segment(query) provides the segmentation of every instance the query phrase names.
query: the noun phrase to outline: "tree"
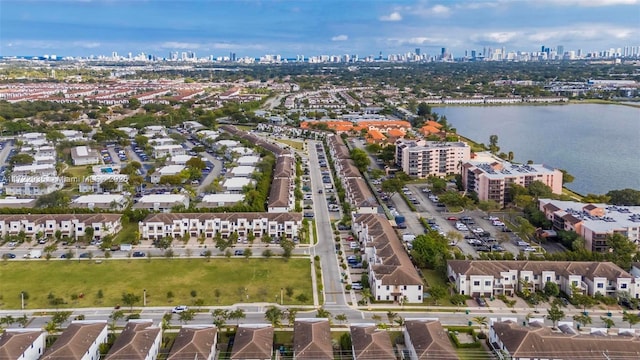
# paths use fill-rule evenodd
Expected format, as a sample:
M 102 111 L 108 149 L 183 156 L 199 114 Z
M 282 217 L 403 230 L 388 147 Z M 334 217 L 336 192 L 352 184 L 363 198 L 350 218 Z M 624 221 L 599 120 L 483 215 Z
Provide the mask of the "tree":
M 224 309 L 216 309 L 212 312 L 213 320 L 213 324 L 218 328 L 220 328 L 224 326 L 226 321 L 229 317 L 229 311 Z
M 332 314 L 327 310 L 322 307 L 321 307 L 317 309 L 316 318 L 327 318 L 331 323 Z
M 277 327 L 281 327 L 281 320 L 283 316 L 283 313 L 281 309 L 275 306 L 269 306 L 266 311 L 265 314 L 265 318 L 274 328 Z
M 484 328 L 488 325 L 488 320 L 486 316 L 477 316 L 472 319 L 476 324 L 480 325 L 483 330 L 482 332 L 484 332 Z
M 500 205 L 494 200 L 482 200 L 478 202 L 478 208 L 486 212 L 490 215 L 491 212 L 500 209 Z
M 401 192 L 403 187 L 404 187 L 404 182 L 401 180 L 397 178 L 391 178 L 381 182 L 381 189 L 391 197 L 396 193 L 400 193 Z
M 529 195 L 530 195 L 536 198 L 544 198 L 551 197 L 553 193 L 551 188 L 542 182 L 538 180 L 531 182 L 527 188 L 528 190 Z
M 640 190 L 637 190 L 628 188 L 621 190 L 611 190 L 606 194 L 610 199 L 611 204 L 625 206 L 640 206 Z
M 361 173 L 365 173 L 370 164 L 371 161 L 367 153 L 363 150 L 358 148 L 354 148 L 350 153 L 350 156 L 354 163 Z
M 347 321 L 348 319 L 346 315 L 347 314 L 339 314 L 334 317 L 336 321 L 340 322 L 341 324 Z
M 206 164 L 201 158 L 197 157 L 192 157 L 192 158 L 188 160 L 185 164 L 188 168 L 190 168 L 201 171 L 206 168 Z
M 66 208 L 70 202 L 70 198 L 67 192 L 62 191 L 58 190 L 48 194 L 39 196 L 36 201 L 35 207 L 40 208 Z
M 129 98 L 127 106 L 128 108 L 134 110 L 139 108 L 141 104 L 140 100 L 134 97 L 130 97 L 132 98 Z
M 553 328 L 555 329 L 557 325 L 557 322 L 565 317 L 565 313 L 558 307 L 554 305 L 553 305 L 546 311 L 548 312 L 547 319 L 551 320 L 553 323 Z
M 185 311 L 179 313 L 179 319 L 181 323 L 185 324 L 189 321 L 191 321 L 194 319 L 195 315 L 195 310 L 191 309 L 189 309 Z
M 492 134 L 494 135 L 490 135 L 489 140 L 489 149 L 492 154 L 496 154 L 500 149 L 500 147 L 498 145 L 498 135 Z
M 640 315 L 633 313 L 625 312 L 623 315 L 622 320 L 629 323 L 629 328 L 631 328 L 635 325 L 639 323 L 640 323 Z
M 562 183 L 565 184 L 572 183 L 575 179 L 575 177 L 573 175 L 569 174 L 567 170 L 562 169 L 558 169 L 562 172 L 563 176 Z
M 430 297 L 434 300 L 434 304 L 438 306 L 438 301 L 446 296 L 447 289 L 443 286 L 439 285 L 433 285 L 429 290 Z
M 59 312 L 55 312 L 52 316 L 52 317 L 51 321 L 56 323 L 59 325 L 61 325 L 68 320 L 72 313 L 73 312 L 67 311 L 63 311 Z
M 422 117 L 426 117 L 431 114 L 431 107 L 427 104 L 425 102 L 421 102 L 418 104 L 417 111 L 417 115 Z
M 608 259 L 624 269 L 629 269 L 633 260 L 633 257 L 637 250 L 636 245 L 625 236 L 619 233 L 607 234 L 606 241 L 611 251 L 607 255 Z
M 589 315 L 582 313 L 581 313 L 573 316 L 573 320 L 578 323 L 582 326 L 587 326 L 591 324 L 592 323 L 592 319 Z
M 239 325 L 239 321 L 246 318 L 246 315 L 243 309 L 237 309 L 230 312 L 229 313 L 228 318 L 232 320 L 236 320 L 236 325 Z
M 283 257 L 286 259 L 290 258 L 292 254 L 292 252 L 295 247 L 295 243 L 291 239 L 287 238 L 282 238 L 284 239 L 281 239 L 280 245 L 283 249 Z
M 600 318 L 601 320 L 604 324 L 607 329 L 609 329 L 615 325 L 614 321 L 611 318 L 602 316 Z
M 558 285 L 554 282 L 549 281 L 545 283 L 544 290 L 545 295 L 550 296 L 556 297 L 559 295 L 560 291 Z
M 398 315 L 399 314 L 390 310 L 386 313 L 388 321 L 390 324 L 394 322 L 393 321 Z
M 123 304 L 129 306 L 131 310 L 136 303 L 140 301 L 140 296 L 133 293 L 129 293 L 123 292 L 121 300 Z
M 19 153 L 12 157 L 10 161 L 8 162 L 12 165 L 29 165 L 33 163 L 34 161 L 34 157 L 29 154 L 25 153 Z
M 294 325 L 296 317 L 298 310 L 293 308 L 289 308 L 287 311 L 287 316 L 288 324 L 291 328 Z
M 110 319 L 112 323 L 111 322 L 112 331 L 115 332 L 116 325 L 117 321 L 124 318 L 124 311 L 120 310 L 115 310 L 110 314 L 109 319 Z

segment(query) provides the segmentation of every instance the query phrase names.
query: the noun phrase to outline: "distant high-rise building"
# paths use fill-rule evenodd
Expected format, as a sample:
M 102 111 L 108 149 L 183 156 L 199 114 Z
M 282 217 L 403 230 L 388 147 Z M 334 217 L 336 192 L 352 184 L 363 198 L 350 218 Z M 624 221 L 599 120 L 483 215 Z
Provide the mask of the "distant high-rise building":
M 421 50 L 420 48 L 416 48 L 415 50 L 415 54 L 419 56 L 421 55 Z
M 477 57 L 476 52 L 476 50 L 472 50 L 471 53 L 471 58 L 474 59 Z
M 556 51 L 559 58 L 562 58 L 565 52 L 564 47 L 563 45 L 558 45 Z

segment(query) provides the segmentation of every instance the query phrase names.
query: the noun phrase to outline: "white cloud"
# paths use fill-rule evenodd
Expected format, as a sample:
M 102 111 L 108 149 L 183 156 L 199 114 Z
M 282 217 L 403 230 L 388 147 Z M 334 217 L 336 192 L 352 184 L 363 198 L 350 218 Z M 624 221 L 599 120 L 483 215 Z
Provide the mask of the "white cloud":
M 622 5 L 635 5 L 640 4 L 640 0 L 545 0 L 542 2 L 550 3 L 554 5 L 563 6 L 570 6 L 593 7 L 617 6 Z
M 99 48 L 102 44 L 98 42 L 82 41 L 76 41 L 72 43 L 74 47 L 81 47 L 90 49 L 95 48 Z
M 441 5 L 434 5 L 429 11 L 435 15 L 447 15 L 450 13 L 450 9 L 448 7 Z
M 413 46 L 418 45 L 424 45 L 441 44 L 446 43 L 447 39 L 438 38 L 424 37 L 412 37 L 408 38 L 391 38 L 387 39 L 388 42 L 399 45 L 403 46 L 407 46 L 409 45 Z
M 348 40 L 348 36 L 343 34 L 335 36 L 334 35 L 331 39 L 331 41 L 346 41 Z
M 506 31 L 502 32 L 493 32 L 476 34 L 471 36 L 471 40 L 475 42 L 484 43 L 493 43 L 502 44 L 510 42 L 516 38 L 519 34 L 516 32 L 509 32 Z
M 197 43 L 181 42 L 169 41 L 171 42 L 165 42 L 161 44 L 160 45 L 161 48 L 170 49 L 196 49 L 200 48 L 201 45 Z
M 433 6 L 429 6 L 425 1 L 422 1 L 417 4 L 410 6 L 398 7 L 397 9 L 409 14 L 421 17 L 448 17 L 451 13 L 451 8 L 444 5 L 438 4 Z
M 382 16 L 379 19 L 382 21 L 389 21 L 391 22 L 396 21 L 400 21 L 402 20 L 402 16 L 399 12 L 395 11 L 388 15 Z

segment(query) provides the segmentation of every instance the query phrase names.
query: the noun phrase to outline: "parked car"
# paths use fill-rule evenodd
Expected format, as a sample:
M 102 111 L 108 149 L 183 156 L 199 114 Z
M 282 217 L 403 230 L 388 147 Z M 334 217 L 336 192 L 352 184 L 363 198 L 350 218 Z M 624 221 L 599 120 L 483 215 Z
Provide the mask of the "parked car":
M 487 305 L 486 301 L 482 298 L 480 297 L 476 297 L 475 299 L 479 306 L 482 307 L 486 307 Z
M 172 313 L 174 313 L 178 314 L 184 312 L 188 310 L 188 307 L 185 305 L 181 305 L 177 306 L 172 309 Z
M 243 256 L 244 254 L 244 250 L 240 249 L 241 250 L 235 250 L 234 253 L 235 256 Z
M 5 259 L 12 259 L 16 258 L 16 255 L 12 253 L 6 253 L 2 255 L 2 258 Z
M 352 283 L 352 289 L 355 290 L 363 290 L 364 287 L 363 286 L 361 283 Z
M 139 251 L 135 251 L 134 253 L 133 251 L 132 257 L 137 257 L 137 258 L 141 257 L 145 257 L 146 255 L 146 253 Z

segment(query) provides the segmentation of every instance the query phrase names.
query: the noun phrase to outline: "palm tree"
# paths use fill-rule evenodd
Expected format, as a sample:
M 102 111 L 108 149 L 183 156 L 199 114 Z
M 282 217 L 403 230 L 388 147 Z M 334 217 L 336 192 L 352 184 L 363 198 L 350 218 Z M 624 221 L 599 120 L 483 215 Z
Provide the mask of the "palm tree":
M 317 309 L 316 319 L 317 318 L 326 318 L 330 320 L 331 320 L 332 316 L 331 313 L 322 307 L 321 307 Z
M 633 313 L 624 312 L 622 320 L 629 323 L 629 328 L 630 328 L 639 323 L 640 323 L 640 315 Z
M 488 325 L 488 321 L 486 316 L 477 316 L 472 319 L 475 323 L 481 326 L 482 330 L 483 334 L 484 332 L 484 328 Z
M 580 326 L 586 326 L 591 324 L 592 322 L 592 318 L 584 313 L 580 313 L 582 314 L 577 314 L 573 316 L 573 320 L 578 323 L 579 323 L 578 328 L 579 330 Z
M 296 316 L 298 311 L 297 309 L 291 308 L 287 310 L 287 314 L 288 324 L 291 328 L 294 325 Z
M 334 317 L 334 318 L 342 324 L 343 323 L 348 319 L 346 315 L 347 314 L 339 314 Z
M 283 314 L 282 310 L 279 308 L 275 306 L 270 306 L 265 313 L 265 319 L 274 327 L 281 327 L 281 321 Z
M 399 314 L 392 311 L 390 309 L 387 313 L 388 322 L 391 324 L 398 315 Z

